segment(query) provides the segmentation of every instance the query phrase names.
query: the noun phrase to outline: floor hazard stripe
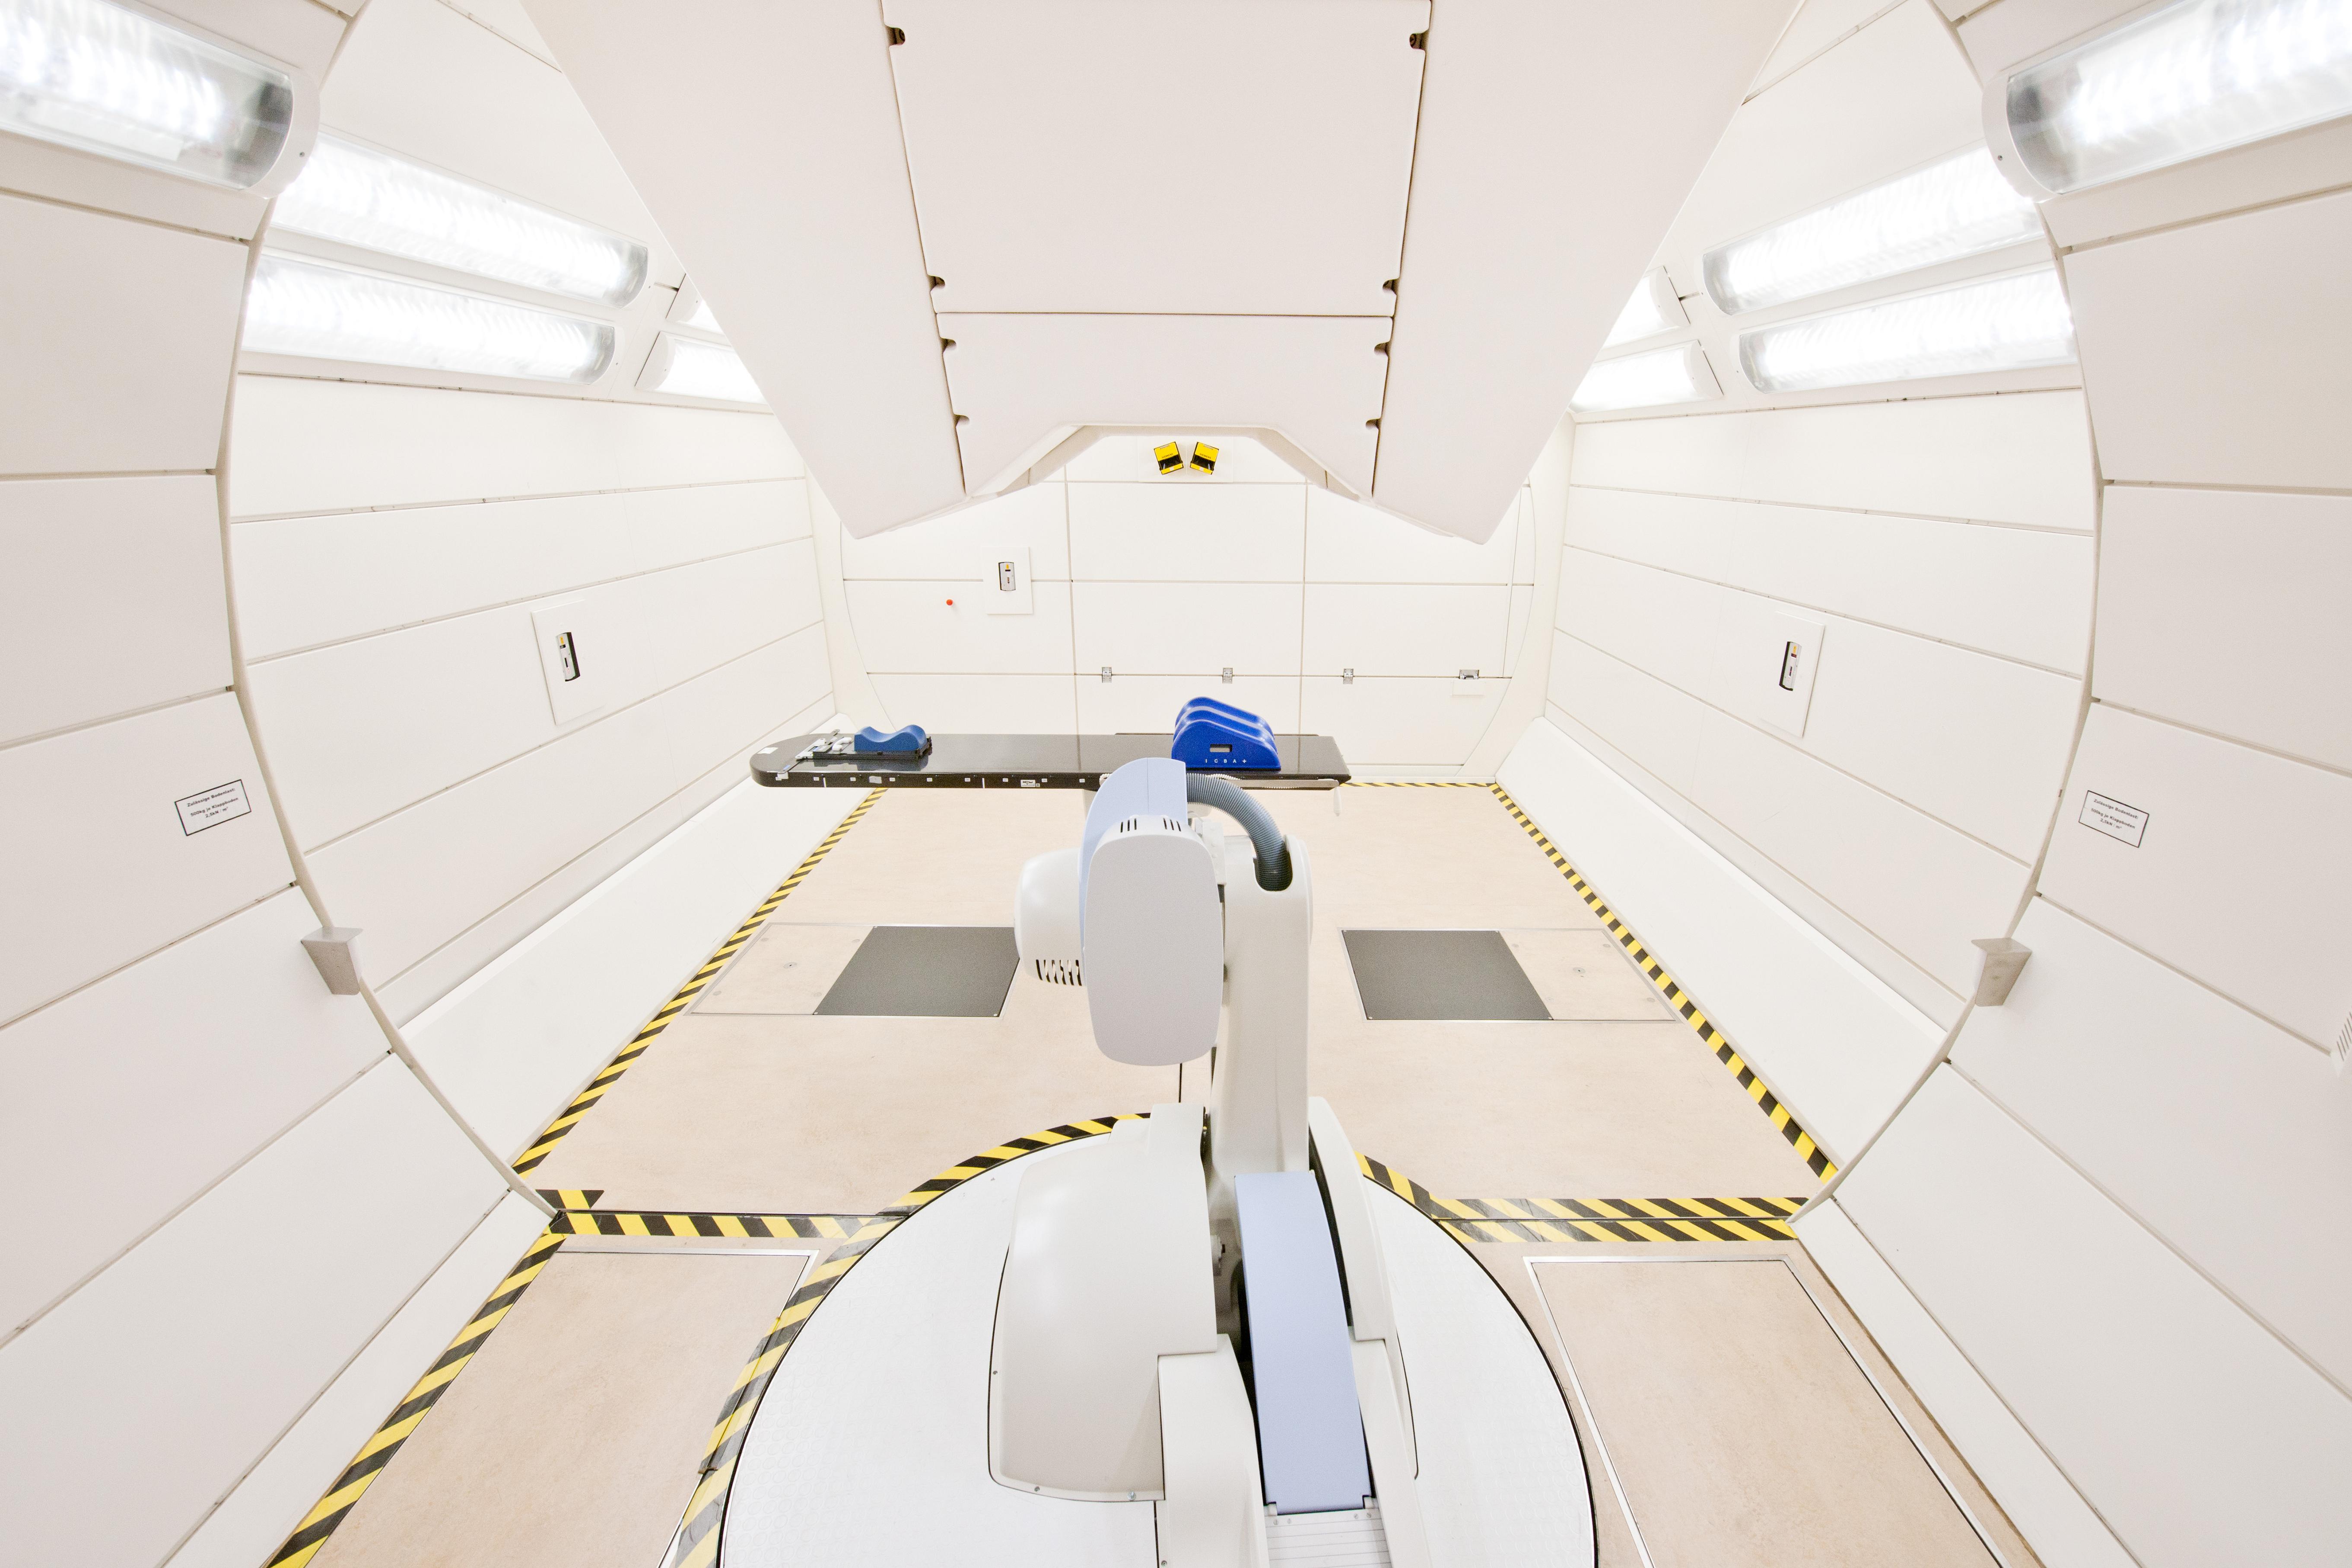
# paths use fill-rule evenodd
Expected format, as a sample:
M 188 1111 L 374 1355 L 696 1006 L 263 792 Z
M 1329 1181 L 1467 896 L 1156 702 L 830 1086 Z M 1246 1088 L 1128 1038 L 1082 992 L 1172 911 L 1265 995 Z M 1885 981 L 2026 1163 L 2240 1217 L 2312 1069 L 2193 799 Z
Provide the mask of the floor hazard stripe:
M 1357 1157 L 1364 1176 L 1398 1195 L 1462 1240 L 1496 1242 L 1580 1242 L 1784 1241 L 1795 1239 L 1788 1222 L 1806 1200 L 1800 1196 L 1647 1198 L 1441 1198 L 1393 1169 L 1360 1152 Z
M 611 1088 L 761 927 L 766 919 L 815 868 L 859 820 L 883 797 L 884 790 L 872 790 L 721 944 L 573 1100 L 553 1120 L 513 1165 L 518 1173 L 528 1173 L 543 1162 L 558 1143 Z

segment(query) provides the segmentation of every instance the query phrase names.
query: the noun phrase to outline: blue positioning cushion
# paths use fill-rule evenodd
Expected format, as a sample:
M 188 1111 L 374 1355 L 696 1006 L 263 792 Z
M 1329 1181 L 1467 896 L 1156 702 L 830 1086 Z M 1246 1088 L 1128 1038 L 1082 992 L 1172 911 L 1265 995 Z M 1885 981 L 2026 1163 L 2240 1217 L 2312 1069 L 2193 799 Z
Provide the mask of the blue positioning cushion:
M 902 758 L 920 756 L 931 750 L 931 742 L 925 730 L 918 725 L 908 725 L 895 731 L 886 732 L 873 726 L 860 730 L 855 737 L 852 755 L 858 757 Z
M 1273 771 L 1281 767 L 1274 733 L 1266 721 L 1254 713 L 1202 696 L 1187 702 L 1177 715 L 1170 755 L 1190 768 L 1226 771 Z

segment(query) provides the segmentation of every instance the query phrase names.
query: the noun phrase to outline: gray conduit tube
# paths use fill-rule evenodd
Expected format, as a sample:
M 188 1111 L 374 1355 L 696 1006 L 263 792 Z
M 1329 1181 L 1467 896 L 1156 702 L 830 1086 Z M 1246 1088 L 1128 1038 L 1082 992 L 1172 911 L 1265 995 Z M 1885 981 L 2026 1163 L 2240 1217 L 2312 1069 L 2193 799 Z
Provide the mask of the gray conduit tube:
M 1256 879 L 1261 889 L 1278 892 L 1289 888 L 1293 875 L 1286 839 L 1269 813 L 1232 779 L 1223 776 L 1187 774 L 1186 784 L 1187 801 L 1214 807 L 1234 817 L 1247 832 L 1256 853 Z

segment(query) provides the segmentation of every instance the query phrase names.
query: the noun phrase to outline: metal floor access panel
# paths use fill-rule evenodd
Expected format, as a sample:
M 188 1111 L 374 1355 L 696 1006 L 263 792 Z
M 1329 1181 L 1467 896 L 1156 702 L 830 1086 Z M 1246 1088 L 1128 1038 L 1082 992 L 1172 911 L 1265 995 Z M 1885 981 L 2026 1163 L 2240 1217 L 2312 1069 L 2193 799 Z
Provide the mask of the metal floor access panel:
M 815 1009 L 817 1016 L 999 1017 L 1019 963 L 1013 930 L 1008 926 L 880 926 L 871 931 Z
M 1498 1020 L 1549 1021 L 1552 1016 L 1500 931 L 1492 930 L 1343 930 L 1343 935 L 1366 1017 L 1374 1020 Z

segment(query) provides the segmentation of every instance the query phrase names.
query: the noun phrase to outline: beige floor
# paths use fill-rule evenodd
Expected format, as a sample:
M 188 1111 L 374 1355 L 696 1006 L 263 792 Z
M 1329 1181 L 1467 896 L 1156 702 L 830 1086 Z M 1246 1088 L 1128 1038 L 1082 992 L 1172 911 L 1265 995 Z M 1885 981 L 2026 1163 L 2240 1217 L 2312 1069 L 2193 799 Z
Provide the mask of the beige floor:
M 1314 1089 L 1330 1099 L 1359 1147 L 1444 1196 L 1671 1197 L 1803 1195 L 1817 1184 L 1794 1152 L 1486 790 L 1372 788 L 1263 796 L 1312 862 L 1318 909 L 1310 966 Z M 1001 1018 L 816 1018 L 812 1010 L 875 923 L 1009 924 L 1015 878 L 1027 857 L 1076 841 L 1083 815 L 1075 793 L 905 792 L 886 796 L 533 1174 L 543 1186 L 604 1188 L 606 1209 L 868 1213 L 966 1155 L 1039 1128 L 1175 1098 L 1178 1074 L 1111 1064 L 1093 1047 L 1083 993 L 1017 975 Z M 1542 1343 L 1562 1384 L 1572 1356 L 1594 1404 L 1573 1411 L 1584 1437 L 1603 1568 L 1633 1568 L 1642 1561 L 1593 1438 L 1597 1413 L 1655 1565 L 1760 1562 L 1978 1563 L 1989 1561 L 1955 1495 L 2017 1568 L 2034 1560 L 1795 1244 L 1474 1247 Z M 739 1260 L 591 1258 L 551 1268 L 336 1540 L 337 1552 L 399 1564 L 540 1557 L 653 1568 L 676 1521 L 700 1430 L 774 1302 L 734 1276 L 673 1316 L 659 1307 L 686 1274 Z M 1353 926 L 1500 929 L 1555 1016 L 1550 1023 L 1410 1023 L 1365 1020 L 1339 932 Z M 667 1365 L 662 1389 L 584 1397 L 575 1387 L 583 1363 L 619 1378 L 621 1353 Z M 604 1466 L 622 1476 L 593 1500 L 576 1500 L 559 1479 Z M 1579 1262 L 1546 1265 L 1540 1287 L 1526 1258 L 1569 1254 Z M 1885 1414 L 1864 1366 L 1916 1437 Z
M 705 1440 L 737 1373 L 791 1295 L 805 1264 L 797 1255 L 575 1254 L 567 1247 L 545 1268 L 315 1559 L 320 1568 L 657 1568 L 692 1490 Z

